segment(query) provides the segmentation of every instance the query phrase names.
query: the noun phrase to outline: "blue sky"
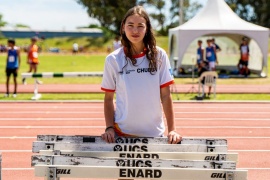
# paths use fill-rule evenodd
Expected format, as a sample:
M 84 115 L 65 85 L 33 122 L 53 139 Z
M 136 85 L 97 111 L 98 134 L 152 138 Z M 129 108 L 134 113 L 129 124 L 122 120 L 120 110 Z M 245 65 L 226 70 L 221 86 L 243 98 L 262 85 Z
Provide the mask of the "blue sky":
M 91 24 L 96 24 L 97 22 L 96 20 L 89 17 L 85 9 L 74 0 L 1 0 L 0 7 L 0 12 L 3 16 L 3 20 L 9 23 L 11 26 L 17 24 L 24 24 L 29 26 L 33 29 L 40 30 L 73 30 L 81 26 L 85 26 Z M 192 0 L 194 1 L 198 1 L 204 5 L 207 0 Z

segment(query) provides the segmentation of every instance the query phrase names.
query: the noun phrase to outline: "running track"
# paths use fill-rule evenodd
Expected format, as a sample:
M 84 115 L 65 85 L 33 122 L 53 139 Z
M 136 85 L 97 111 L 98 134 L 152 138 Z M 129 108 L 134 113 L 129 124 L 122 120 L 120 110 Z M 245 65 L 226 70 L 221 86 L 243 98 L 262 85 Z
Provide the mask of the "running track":
M 31 155 L 32 143 L 38 134 L 87 135 L 99 135 L 104 131 L 103 104 L 98 102 L 35 102 L 20 103 L 10 102 L 8 103 L 0 103 L 0 150 L 2 150 L 2 172 L 3 180 L 41 180 L 45 179 L 34 177 L 34 171 L 31 165 Z M 270 179 L 270 103 L 207 103 L 199 102 L 197 103 L 174 103 L 176 123 L 178 129 L 184 137 L 195 137 L 224 138 L 228 139 L 229 152 L 235 152 L 239 153 L 239 157 L 238 168 L 248 169 L 248 180 L 265 180 Z

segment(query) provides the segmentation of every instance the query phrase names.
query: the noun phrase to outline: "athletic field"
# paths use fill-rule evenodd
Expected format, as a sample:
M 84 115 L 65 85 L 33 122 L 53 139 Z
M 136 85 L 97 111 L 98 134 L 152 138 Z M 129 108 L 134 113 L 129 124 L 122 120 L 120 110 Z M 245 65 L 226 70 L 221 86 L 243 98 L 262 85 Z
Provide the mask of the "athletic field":
M 0 109 L 1 113 L 0 120 L 1 124 L 0 129 L 0 148 L 2 151 L 3 160 L 2 165 L 3 169 L 2 172 L 4 180 L 40 180 L 45 178 L 38 178 L 34 177 L 34 171 L 31 165 L 31 155 L 32 143 L 38 134 L 79 135 L 100 135 L 104 130 L 105 126 L 104 121 L 103 106 L 102 102 L 15 102 L 11 103 L 0 103 Z M 267 180 L 270 176 L 270 143 L 269 139 L 270 135 L 270 111 L 270 103 L 260 103 L 256 102 L 250 103 L 187 103 L 183 102 L 181 103 L 174 103 L 174 107 L 176 118 L 176 124 L 177 128 L 183 137 L 223 138 L 228 139 L 228 146 L 229 152 L 235 152 L 239 153 L 239 157 L 238 168 L 248 170 L 248 180 Z

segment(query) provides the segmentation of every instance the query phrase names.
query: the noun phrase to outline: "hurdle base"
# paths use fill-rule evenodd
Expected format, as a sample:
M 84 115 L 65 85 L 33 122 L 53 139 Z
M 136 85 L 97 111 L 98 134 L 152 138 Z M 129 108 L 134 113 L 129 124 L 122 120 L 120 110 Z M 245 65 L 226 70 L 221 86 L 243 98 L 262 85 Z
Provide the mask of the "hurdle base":
M 30 99 L 33 100 L 37 100 L 41 98 L 43 96 L 40 94 L 34 94 L 34 96 Z

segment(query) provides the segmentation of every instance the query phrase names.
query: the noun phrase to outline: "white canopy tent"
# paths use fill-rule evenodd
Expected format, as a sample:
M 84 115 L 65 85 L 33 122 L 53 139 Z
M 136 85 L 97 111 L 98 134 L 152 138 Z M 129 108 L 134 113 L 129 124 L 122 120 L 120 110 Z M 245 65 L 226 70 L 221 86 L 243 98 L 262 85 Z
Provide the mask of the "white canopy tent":
M 169 44 L 170 58 L 171 62 L 175 67 L 173 68 L 181 67 L 183 57 L 188 47 L 193 40 L 202 36 L 224 36 L 229 38 L 239 44 L 243 36 L 246 36 L 253 40 L 257 43 L 262 55 L 262 59 L 258 59 L 258 63 L 261 63 L 261 73 L 265 68 L 267 71 L 267 64 L 269 29 L 247 22 L 238 17 L 229 7 L 224 0 L 209 0 L 205 6 L 197 15 L 187 22 L 175 28 L 169 30 Z M 173 61 L 177 61 L 176 65 Z

